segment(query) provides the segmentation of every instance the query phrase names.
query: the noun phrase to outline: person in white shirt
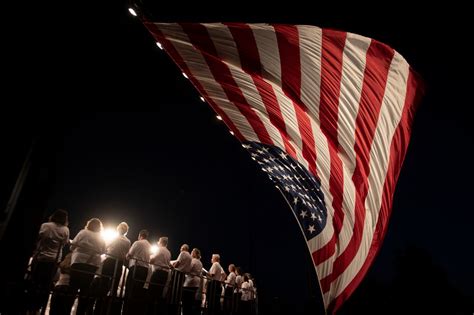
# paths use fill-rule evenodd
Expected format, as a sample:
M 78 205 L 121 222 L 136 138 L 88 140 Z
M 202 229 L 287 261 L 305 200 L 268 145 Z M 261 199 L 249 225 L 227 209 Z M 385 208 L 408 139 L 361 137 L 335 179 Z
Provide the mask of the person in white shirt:
M 54 289 L 51 299 L 49 314 L 54 315 L 69 314 L 75 299 L 75 296 L 71 290 L 70 283 L 70 278 L 71 260 L 72 254 L 70 251 L 59 265 L 60 272 L 59 279 L 56 283 Z
M 222 290 L 222 287 L 220 282 L 222 275 L 225 272 L 220 264 L 220 254 L 213 254 L 211 259 L 212 265 L 207 275 L 211 279 L 208 283 L 206 292 L 207 304 L 208 309 L 211 314 L 220 312 L 220 298 Z
M 102 264 L 100 283 L 97 293 L 98 297 L 96 301 L 94 312 L 97 314 L 101 314 L 105 312 L 103 309 L 103 302 L 110 289 L 111 291 L 111 296 L 116 297 L 119 283 L 122 275 L 123 267 L 127 254 L 132 246 L 130 241 L 126 236 L 130 226 L 125 222 L 121 222 L 116 228 L 118 235 L 106 248 L 106 257 Z
M 201 301 L 201 294 L 200 289 L 202 284 L 202 280 L 201 275 L 202 271 L 201 254 L 199 249 L 194 248 L 191 253 L 192 260 L 190 269 L 189 273 L 186 274 L 185 281 L 183 286 L 184 288 L 182 296 L 183 306 L 183 315 L 192 315 L 197 313 L 200 307 Z
M 76 314 L 83 314 L 92 311 L 92 304 L 89 298 L 89 290 L 96 271 L 101 263 L 101 254 L 105 253 L 106 249 L 105 243 L 100 234 L 102 227 L 102 222 L 96 218 L 92 218 L 87 223 L 84 229 L 79 232 L 73 240 L 71 244 L 72 255 L 71 260 L 70 286 L 74 292 L 80 291 L 79 296 L 79 301 Z
M 131 241 L 125 236 L 128 232 L 129 228 L 128 224 L 125 222 L 121 222 L 116 228 L 118 233 L 118 237 L 113 240 L 107 247 L 107 252 L 106 250 L 107 258 L 103 261 L 102 275 L 113 277 L 115 272 L 115 277 L 113 280 L 109 278 L 107 291 L 112 286 L 112 292 L 113 296 L 117 296 L 117 290 L 119 281 L 122 275 L 122 267 L 125 262 L 127 254 L 131 247 Z M 113 282 L 113 287 L 112 285 L 111 282 Z
M 158 249 L 156 253 L 151 256 L 150 262 L 152 265 L 152 273 L 148 292 L 149 296 L 150 303 L 153 304 L 154 313 L 158 312 L 163 307 L 164 303 L 164 294 L 168 279 L 171 263 L 170 265 L 171 256 L 170 252 L 167 247 L 168 245 L 168 237 L 160 237 L 158 243 Z
M 150 258 L 151 250 L 151 246 L 148 240 L 149 232 L 144 229 L 139 232 L 138 239 L 132 245 L 126 256 L 129 261 L 129 268 L 126 285 L 126 296 L 127 300 L 124 307 L 124 314 L 135 314 L 139 313 L 143 306 L 142 300 L 144 300 L 146 295 L 145 289 L 143 287 L 146 280 Z
M 192 258 L 189 252 L 189 247 L 187 244 L 183 244 L 180 249 L 180 253 L 177 259 L 171 263 L 173 268 L 171 275 L 171 281 L 170 290 L 168 295 L 169 299 L 169 314 L 177 314 L 181 300 L 182 291 L 185 278 L 185 274 L 190 273 Z
M 230 314 L 232 311 L 232 297 L 235 287 L 236 274 L 235 273 L 236 268 L 234 264 L 229 264 L 228 269 L 229 273 L 225 281 L 224 302 L 224 314 Z
M 189 247 L 187 244 L 183 244 L 180 249 L 180 253 L 177 259 L 171 264 L 174 269 L 184 273 L 189 273 L 191 266 L 192 258 L 190 253 L 189 252 Z
M 249 282 L 249 278 L 247 274 L 245 274 L 243 278 L 244 280 L 241 286 L 240 290 L 242 294 L 241 297 L 240 310 L 243 315 L 251 314 L 251 302 L 252 290 L 251 286 Z
M 49 294 L 53 278 L 57 271 L 57 263 L 61 260 L 62 252 L 62 248 L 69 242 L 68 213 L 64 210 L 58 208 L 49 218 L 49 222 L 42 224 L 39 231 L 37 246 L 36 250 L 32 258 L 31 273 L 33 288 L 33 292 L 30 310 L 34 313 L 39 310 L 46 308 Z
M 211 260 L 212 265 L 209 271 L 208 276 L 213 280 L 221 281 L 222 272 L 223 273 L 225 272 L 220 264 L 220 255 L 218 254 L 213 254 Z

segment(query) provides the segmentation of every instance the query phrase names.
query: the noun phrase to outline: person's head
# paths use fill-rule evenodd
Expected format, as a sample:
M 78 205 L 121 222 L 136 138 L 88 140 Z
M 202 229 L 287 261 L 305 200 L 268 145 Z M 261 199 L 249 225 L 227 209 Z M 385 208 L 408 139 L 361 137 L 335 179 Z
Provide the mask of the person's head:
M 235 272 L 236 268 L 234 264 L 230 264 L 228 267 L 228 269 L 229 273 L 234 272 Z
M 162 236 L 164 237 L 160 237 L 158 243 L 159 245 L 163 247 L 167 247 L 168 243 L 168 237 Z
M 116 229 L 119 234 L 125 236 L 127 234 L 129 227 L 127 223 L 125 222 L 121 222 L 117 227 Z
M 220 262 L 220 255 L 218 254 L 212 254 L 211 262 L 213 263 L 218 262 Z
M 49 217 L 49 221 L 52 222 L 57 223 L 55 224 L 66 226 L 68 223 L 68 212 L 62 209 L 58 209 Z
M 93 232 L 97 232 L 97 233 L 101 231 L 103 227 L 102 226 L 102 222 L 97 218 L 91 218 L 87 223 L 85 227 L 85 229 L 89 230 Z
M 180 251 L 184 251 L 189 252 L 189 245 L 187 244 L 183 244 L 180 249 Z
M 198 259 L 202 258 L 201 257 L 201 253 L 199 249 L 198 248 L 194 248 L 191 253 L 192 257 Z
M 242 275 L 242 268 L 240 267 L 236 267 L 235 270 L 236 270 L 236 274 L 238 275 Z
M 244 278 L 243 276 L 244 280 L 244 282 L 248 282 L 249 281 L 249 277 L 248 274 L 244 274 Z
M 149 232 L 145 229 L 141 229 L 143 230 L 140 230 L 138 238 L 140 240 L 146 240 L 148 238 Z

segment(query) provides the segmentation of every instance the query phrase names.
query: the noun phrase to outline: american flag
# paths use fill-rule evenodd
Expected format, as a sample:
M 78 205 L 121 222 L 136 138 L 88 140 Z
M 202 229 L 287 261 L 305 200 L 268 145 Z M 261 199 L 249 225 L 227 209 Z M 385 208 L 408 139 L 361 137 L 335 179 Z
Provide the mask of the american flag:
M 270 177 L 285 196 L 301 228 L 314 263 L 326 310 L 333 314 L 353 292 L 366 273 L 380 247 L 387 228 L 396 183 L 409 141 L 414 113 L 422 88 L 419 78 L 401 55 L 387 45 L 360 35 L 312 26 L 229 23 L 144 23 L 157 42 L 162 46 L 255 160 Z

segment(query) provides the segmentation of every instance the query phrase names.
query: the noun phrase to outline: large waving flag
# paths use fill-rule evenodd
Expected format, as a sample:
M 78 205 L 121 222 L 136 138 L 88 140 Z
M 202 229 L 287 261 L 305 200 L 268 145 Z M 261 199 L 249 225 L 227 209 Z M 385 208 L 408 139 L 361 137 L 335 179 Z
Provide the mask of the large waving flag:
M 233 133 L 284 194 L 301 228 L 314 263 L 326 309 L 331 313 L 335 312 L 360 283 L 380 247 L 387 228 L 395 187 L 410 138 L 411 126 L 420 89 L 420 81 L 403 57 L 390 47 L 375 40 L 355 34 L 309 26 L 227 23 L 200 24 L 196 23 L 145 23 L 147 28 Z

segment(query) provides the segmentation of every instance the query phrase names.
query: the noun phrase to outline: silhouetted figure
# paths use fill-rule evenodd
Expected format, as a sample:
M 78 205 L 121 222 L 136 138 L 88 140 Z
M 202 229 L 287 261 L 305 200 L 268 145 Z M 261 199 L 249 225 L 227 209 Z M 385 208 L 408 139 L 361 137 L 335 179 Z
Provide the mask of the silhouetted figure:
M 70 282 L 71 287 L 76 293 L 79 289 L 79 301 L 76 314 L 78 315 L 92 312 L 93 303 L 94 299 L 90 295 L 90 287 L 96 271 L 100 265 L 101 261 L 101 254 L 105 253 L 106 249 L 105 243 L 100 234 L 102 227 L 102 222 L 96 218 L 92 218 L 87 223 L 84 229 L 79 232 L 73 240 L 71 246 L 72 254 Z
M 61 260 L 62 252 L 62 248 L 69 242 L 68 213 L 64 210 L 59 209 L 51 215 L 48 222 L 41 225 L 38 238 L 37 247 L 32 259 L 31 269 L 32 291 L 32 301 L 30 311 L 35 312 L 40 310 L 44 314 L 47 304 L 50 291 L 52 287 L 53 278 L 56 274 L 57 270 L 57 263 Z

